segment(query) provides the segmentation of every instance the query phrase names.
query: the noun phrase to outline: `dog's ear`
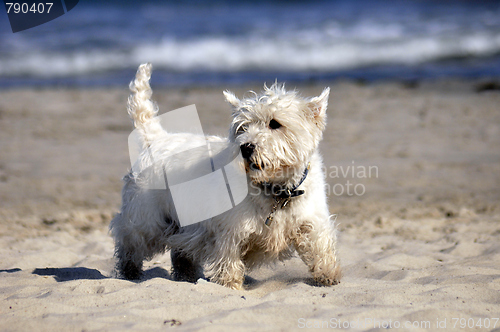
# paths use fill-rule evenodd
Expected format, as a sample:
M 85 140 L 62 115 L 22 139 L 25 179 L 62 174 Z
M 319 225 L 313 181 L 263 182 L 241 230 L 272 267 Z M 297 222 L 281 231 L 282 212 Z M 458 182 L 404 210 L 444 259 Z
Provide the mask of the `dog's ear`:
M 308 104 L 309 109 L 312 111 L 315 118 L 322 117 L 326 114 L 326 110 L 328 105 L 328 99 L 330 91 L 330 87 L 326 87 L 323 91 L 320 96 L 315 97 L 311 98 Z
M 226 101 L 236 108 L 240 106 L 240 100 L 234 95 L 235 94 L 227 90 L 223 92 L 223 93 L 225 97 Z

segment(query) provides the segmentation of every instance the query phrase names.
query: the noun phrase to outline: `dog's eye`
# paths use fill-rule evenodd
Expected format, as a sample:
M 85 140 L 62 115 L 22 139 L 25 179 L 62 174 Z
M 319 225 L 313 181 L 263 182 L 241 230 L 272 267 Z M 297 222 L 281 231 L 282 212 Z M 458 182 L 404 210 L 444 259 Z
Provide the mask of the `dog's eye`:
M 246 126 L 242 125 L 238 127 L 236 131 L 236 135 L 239 135 L 243 133 L 247 130 Z
M 280 128 L 282 125 L 278 122 L 276 120 L 272 119 L 269 123 L 269 128 L 274 129 L 272 130 Z

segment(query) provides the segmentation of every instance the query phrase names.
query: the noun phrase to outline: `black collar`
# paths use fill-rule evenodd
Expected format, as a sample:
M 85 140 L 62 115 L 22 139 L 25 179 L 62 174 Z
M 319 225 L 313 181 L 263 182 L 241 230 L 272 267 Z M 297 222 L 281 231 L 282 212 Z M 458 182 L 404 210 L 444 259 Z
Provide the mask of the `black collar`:
M 298 184 L 294 186 L 290 189 L 285 185 L 274 184 L 265 182 L 263 185 L 266 189 L 270 191 L 272 196 L 277 199 L 287 199 L 299 196 L 304 194 L 306 192 L 303 190 L 299 190 L 297 189 L 305 180 L 308 174 L 310 167 L 310 163 L 309 163 L 304 171 L 301 179 Z
M 304 194 L 306 191 L 296 189 L 303 183 L 307 176 L 310 168 L 310 162 L 304 171 L 301 179 L 298 184 L 289 189 L 288 190 L 287 186 L 267 183 L 262 184 L 266 189 L 270 190 L 275 202 L 272 207 L 269 215 L 265 221 L 265 225 L 269 227 L 273 220 L 274 215 L 277 209 L 282 209 L 286 207 L 291 198 L 299 196 Z

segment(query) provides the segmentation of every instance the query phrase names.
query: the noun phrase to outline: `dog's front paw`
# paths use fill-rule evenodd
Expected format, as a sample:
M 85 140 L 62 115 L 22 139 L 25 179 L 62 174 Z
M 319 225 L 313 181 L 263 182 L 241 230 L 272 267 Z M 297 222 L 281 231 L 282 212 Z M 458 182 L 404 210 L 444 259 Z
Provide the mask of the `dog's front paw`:
M 238 290 L 243 290 L 243 280 L 235 279 L 229 279 L 231 280 L 223 279 L 217 279 L 211 278 L 211 281 L 218 284 L 226 287 L 231 289 Z
M 327 271 L 322 271 L 324 270 L 313 272 L 313 277 L 316 283 L 323 286 L 331 286 L 336 285 L 340 283 L 341 275 L 341 271 L 340 266 L 336 265 L 334 268 L 330 269 Z
M 323 286 L 332 286 L 336 285 L 340 283 L 340 277 L 318 276 L 320 277 L 315 277 L 314 279 L 317 284 Z
M 240 282 L 233 282 L 229 283 L 225 285 L 223 285 L 231 289 L 236 290 L 243 290 L 243 284 Z
M 243 283 L 244 277 L 240 277 L 238 273 L 235 273 L 231 274 L 224 274 L 216 276 L 211 276 L 210 281 L 229 288 L 231 289 L 238 290 L 243 290 Z

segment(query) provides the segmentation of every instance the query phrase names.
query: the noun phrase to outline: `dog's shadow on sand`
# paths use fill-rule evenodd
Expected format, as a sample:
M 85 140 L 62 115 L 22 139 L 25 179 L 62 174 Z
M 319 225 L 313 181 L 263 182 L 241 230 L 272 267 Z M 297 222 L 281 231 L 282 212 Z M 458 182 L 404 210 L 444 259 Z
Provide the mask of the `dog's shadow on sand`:
M 296 284 L 300 284 L 302 283 L 310 286 L 317 287 L 324 287 L 317 282 L 311 277 L 297 277 L 291 278 L 280 275 L 276 275 L 260 280 L 256 279 L 249 276 L 245 276 L 243 287 L 247 290 L 252 290 L 263 287 L 269 284 L 277 283 L 281 284 L 283 288 Z
M 170 280 L 174 281 L 174 280 L 170 273 L 165 269 L 161 267 L 155 267 L 144 271 L 141 277 L 140 282 L 156 278 L 161 278 Z
M 116 272 L 112 272 L 110 277 L 103 275 L 99 270 L 82 267 L 69 267 L 65 268 L 37 268 L 31 273 L 40 276 L 53 276 L 57 282 L 62 282 L 76 280 L 89 280 L 112 279 L 117 279 L 118 277 Z M 136 282 L 141 282 L 156 278 L 160 278 L 172 280 L 170 273 L 166 270 L 160 267 L 154 267 L 143 272 L 140 280 Z
M 86 279 L 89 280 L 106 279 L 107 277 L 103 275 L 99 270 L 82 267 L 72 267 L 68 268 L 37 268 L 31 273 L 41 276 L 53 276 L 57 282 L 61 282 Z
M 83 267 L 69 267 L 65 268 L 37 268 L 31 273 L 40 276 L 52 276 L 58 282 L 63 282 L 77 280 L 91 280 L 114 279 L 120 279 L 115 271 L 111 273 L 111 276 L 104 276 L 99 270 Z M 281 284 L 285 287 L 295 284 L 303 283 L 312 286 L 320 286 L 315 282 L 313 278 L 295 277 L 297 278 L 284 278 L 281 276 L 274 276 L 260 280 L 253 278 L 249 276 L 245 276 L 244 287 L 247 290 L 253 290 L 277 282 Z M 160 278 L 174 281 L 172 275 L 165 269 L 161 267 L 154 267 L 144 271 L 140 279 L 132 282 L 140 283 L 155 278 Z M 6 272 L 16 272 L 21 270 L 17 269 L 12 271 L 3 271 Z

